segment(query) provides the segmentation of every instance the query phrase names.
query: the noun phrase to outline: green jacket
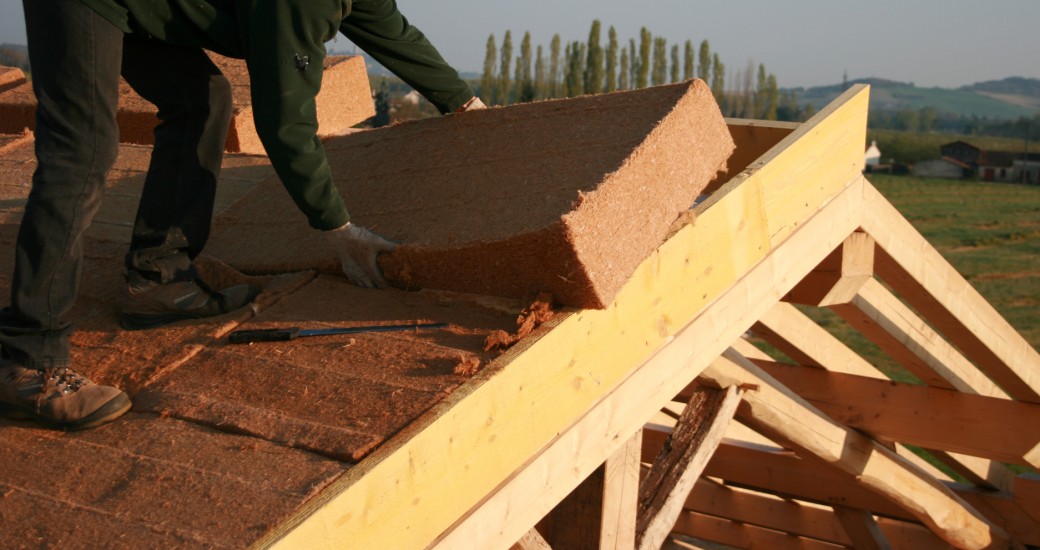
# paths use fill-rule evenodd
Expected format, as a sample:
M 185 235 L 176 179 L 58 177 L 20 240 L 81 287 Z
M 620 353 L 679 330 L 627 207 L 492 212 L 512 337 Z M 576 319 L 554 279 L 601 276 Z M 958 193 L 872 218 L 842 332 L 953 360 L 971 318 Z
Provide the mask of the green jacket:
M 251 82 L 252 105 L 257 132 L 280 179 L 313 228 L 325 230 L 340 227 L 350 219 L 334 182 L 317 130 L 315 99 L 321 85 L 323 63 L 326 53 L 324 44 L 335 37 L 338 30 L 431 101 L 443 113 L 455 111 L 473 96 L 473 92 L 418 29 L 410 25 L 397 9 L 396 0 L 81 0 L 125 32 L 142 33 L 170 43 L 205 48 L 230 57 L 246 59 Z

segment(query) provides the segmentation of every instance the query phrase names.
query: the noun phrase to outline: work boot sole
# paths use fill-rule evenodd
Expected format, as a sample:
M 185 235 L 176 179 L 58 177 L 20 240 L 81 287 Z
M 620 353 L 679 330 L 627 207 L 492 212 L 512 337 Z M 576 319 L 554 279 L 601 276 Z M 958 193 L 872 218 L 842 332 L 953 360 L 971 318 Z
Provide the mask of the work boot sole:
M 121 392 L 92 413 L 76 421 L 65 423 L 52 421 L 37 415 L 34 411 L 19 407 L 0 405 L 0 417 L 15 420 L 31 420 L 48 427 L 73 431 L 88 429 L 110 422 L 122 416 L 131 408 L 132 403 L 126 392 Z

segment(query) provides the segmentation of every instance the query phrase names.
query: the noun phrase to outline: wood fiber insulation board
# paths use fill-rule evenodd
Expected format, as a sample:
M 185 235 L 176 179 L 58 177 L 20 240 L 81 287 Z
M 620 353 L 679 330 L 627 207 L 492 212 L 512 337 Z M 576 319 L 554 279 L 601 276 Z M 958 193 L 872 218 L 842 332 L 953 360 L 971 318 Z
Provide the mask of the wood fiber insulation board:
M 0 421 L 0 524 L 8 527 L 0 531 L 0 548 L 238 548 L 257 538 L 344 472 L 344 464 L 313 454 L 156 415 L 130 413 L 118 421 L 92 430 L 68 433 L 38 428 L 33 422 Z
M 335 136 L 375 115 L 374 103 L 364 59 L 360 56 L 330 56 L 325 59 L 321 90 L 317 96 L 318 136 L 324 138 Z M 248 73 L 244 61 L 209 54 L 231 83 L 235 113 L 226 146 L 228 151 L 265 155 L 265 150 L 256 132 L 253 116 Z
M 30 82 L 23 82 L 0 91 L 0 134 L 20 134 L 26 129 L 32 130 L 35 126 L 35 113 L 36 101 Z
M 333 173 L 354 221 L 403 244 L 380 262 L 390 282 L 402 288 L 435 288 L 523 299 L 537 292 L 550 291 L 557 301 L 570 306 L 605 308 L 639 263 L 660 244 L 678 215 L 690 207 L 700 192 L 724 167 L 735 146 L 709 88 L 701 80 L 640 90 L 524 104 L 412 122 L 337 138 L 325 143 Z M 336 271 L 331 253 L 271 178 L 227 212 L 213 239 L 211 253 L 245 272 L 276 272 L 305 268 Z M 250 238 L 265 243 L 265 254 L 254 254 L 233 244 Z
M 21 68 L 4 66 L 0 65 L 0 93 L 23 83 L 26 81 L 25 75 Z
M 322 89 L 317 97 L 318 135 L 324 137 L 334 136 L 374 115 L 374 104 L 363 58 L 359 56 L 331 56 L 326 58 Z M 226 58 L 210 54 L 232 85 L 234 114 L 225 147 L 227 151 L 264 155 L 265 151 L 256 134 L 251 107 L 249 80 L 244 61 Z M 121 80 L 117 117 L 121 142 L 148 145 L 154 142 L 153 130 L 158 123 L 155 106 L 135 93 L 125 80 Z M 29 82 L 24 82 L 4 91 L 0 90 L 0 133 L 7 134 L 21 133 L 24 128 L 34 129 L 36 100 Z
M 126 391 L 133 397 L 148 380 L 169 369 L 175 369 L 182 363 L 197 354 L 254 314 L 254 309 L 247 307 L 213 318 L 180 322 L 147 331 L 124 331 L 118 324 L 120 305 L 125 297 L 124 260 L 125 244 L 85 237 L 83 273 L 76 303 L 70 315 L 75 331 L 71 336 L 73 368 L 99 383 L 114 385 Z M 247 277 L 203 255 L 196 262 L 204 279 L 215 289 L 247 282 L 257 285 L 264 291 L 256 301 L 256 309 L 260 310 L 306 283 L 314 275 L 305 273 L 289 274 L 273 277 Z M 14 246 L 18 224 L 0 223 L 0 295 L 9 296 L 14 265 Z
M 482 351 L 485 337 L 494 330 L 514 328 L 517 314 L 498 311 L 463 301 L 445 300 L 432 293 L 364 290 L 353 286 L 341 277 L 324 276 L 271 307 L 243 328 L 276 328 L 294 326 L 310 328 L 437 322 L 451 323 L 448 329 L 311 337 L 291 341 L 244 344 L 219 343 L 147 386 L 134 403 L 137 409 L 190 420 L 316 452 L 340 460 L 357 461 L 447 395 L 469 377 L 454 373 L 455 366 L 473 357 L 486 364 L 496 355 Z

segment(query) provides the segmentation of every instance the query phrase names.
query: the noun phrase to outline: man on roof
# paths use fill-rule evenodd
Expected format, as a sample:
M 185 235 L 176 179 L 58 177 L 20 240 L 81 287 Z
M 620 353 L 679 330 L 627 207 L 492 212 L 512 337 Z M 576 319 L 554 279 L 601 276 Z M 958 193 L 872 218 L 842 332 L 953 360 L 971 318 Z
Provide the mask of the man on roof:
M 252 105 L 257 132 L 281 181 L 311 226 L 325 235 L 350 282 L 365 287 L 386 286 L 375 260 L 380 252 L 393 250 L 393 243 L 351 222 L 343 200 L 335 186 L 317 130 L 315 99 L 321 85 L 325 46 L 339 31 L 422 94 L 444 114 L 484 107 L 470 88 L 424 36 L 401 15 L 394 0 L 23 0 L 34 91 L 38 100 L 35 135 L 38 164 L 18 236 L 10 306 L 0 311 L 0 413 L 66 429 L 85 429 L 116 419 L 132 406 L 128 395 L 117 388 L 96 384 L 70 367 L 69 314 L 76 297 L 82 265 L 83 234 L 98 208 L 106 175 L 119 151 L 116 112 L 120 73 L 139 95 L 156 104 L 160 121 L 126 259 L 127 295 L 120 322 L 125 329 L 147 329 L 183 319 L 216 316 L 250 304 L 260 290 L 245 284 L 214 292 L 201 280 L 193 263 L 208 238 L 223 148 L 232 113 L 230 85 L 203 50 L 246 60 L 251 83 Z

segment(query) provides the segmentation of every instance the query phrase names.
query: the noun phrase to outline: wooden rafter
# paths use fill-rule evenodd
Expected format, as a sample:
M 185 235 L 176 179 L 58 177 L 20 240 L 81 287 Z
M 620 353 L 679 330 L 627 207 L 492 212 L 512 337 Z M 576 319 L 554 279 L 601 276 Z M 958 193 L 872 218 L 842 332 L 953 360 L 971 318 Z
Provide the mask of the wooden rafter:
M 680 515 L 675 526 L 674 532 L 740 548 L 765 548 L 781 550 L 793 549 L 810 550 L 837 550 L 845 547 L 813 539 L 803 538 L 784 532 L 736 522 L 706 514 L 687 511 Z
M 854 548 L 864 550 L 891 550 L 891 546 L 872 514 L 867 511 L 855 509 L 843 506 L 835 506 L 833 510 L 835 515 L 852 541 Z
M 833 305 L 832 309 L 928 385 L 994 397 L 1008 397 L 1006 393 L 992 382 L 896 297 L 876 280 L 872 279 L 864 284 L 848 305 Z
M 1024 457 L 1040 439 L 1040 405 L 963 393 L 951 390 L 886 381 L 804 367 L 757 362 L 764 370 L 833 419 L 876 436 L 927 448 L 958 452 L 1005 462 L 1028 464 Z
M 884 378 L 883 374 L 842 342 L 817 324 L 793 305 L 782 301 L 769 310 L 753 327 L 753 331 L 800 365 L 820 367 L 832 371 L 880 378 Z
M 1015 399 L 1040 403 L 1040 355 L 1011 326 L 873 187 L 868 185 L 865 195 L 863 227 L 876 241 L 875 272 L 916 310 L 960 349 L 980 368 Z
M 659 548 L 666 539 L 681 511 L 688 494 L 722 438 L 728 424 L 732 418 L 740 401 L 740 392 L 735 386 L 724 390 L 703 388 L 693 393 L 672 433 L 640 486 L 638 514 L 636 522 L 636 548 L 647 549 Z
M 701 377 L 721 386 L 748 383 L 760 386 L 760 391 L 747 393 L 738 414 L 740 418 L 771 438 L 841 470 L 872 490 L 896 502 L 950 543 L 963 548 L 991 548 L 1008 547 L 1008 535 L 944 486 L 885 447 L 857 432 L 835 423 L 756 366 L 734 352 L 725 354 L 702 373 Z

